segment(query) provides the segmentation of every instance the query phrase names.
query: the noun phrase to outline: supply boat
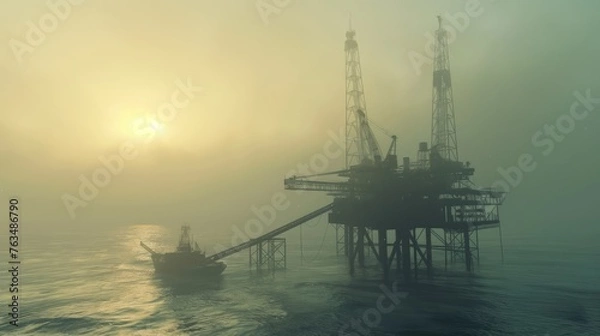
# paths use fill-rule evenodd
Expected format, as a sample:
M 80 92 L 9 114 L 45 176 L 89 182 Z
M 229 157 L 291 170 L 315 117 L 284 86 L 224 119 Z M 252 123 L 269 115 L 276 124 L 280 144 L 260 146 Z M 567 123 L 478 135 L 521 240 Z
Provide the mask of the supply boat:
M 193 241 L 191 234 L 191 228 L 187 225 L 181 226 L 181 232 L 178 246 L 175 252 L 163 253 L 157 253 L 145 244 L 140 241 L 140 245 L 150 253 L 154 266 L 156 274 L 183 275 L 206 276 L 216 276 L 221 274 L 227 267 L 223 262 L 215 261 L 207 258 L 204 251 L 199 248 L 197 243 Z

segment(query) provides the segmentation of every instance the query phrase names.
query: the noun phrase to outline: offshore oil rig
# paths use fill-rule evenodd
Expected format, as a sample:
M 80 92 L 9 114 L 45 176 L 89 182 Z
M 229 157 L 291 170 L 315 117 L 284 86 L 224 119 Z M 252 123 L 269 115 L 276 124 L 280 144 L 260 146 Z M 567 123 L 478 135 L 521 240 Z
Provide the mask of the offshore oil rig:
M 479 258 L 479 229 L 500 228 L 499 207 L 504 199 L 504 192 L 478 187 L 469 180 L 475 173 L 470 164 L 459 160 L 447 33 L 443 28 L 441 19 L 438 15 L 439 28 L 435 32 L 433 71 L 433 84 L 431 146 L 426 142 L 419 143 L 416 160 L 404 157 L 400 166 L 396 154 L 396 136 L 391 136 L 391 142 L 384 156 L 369 124 L 361 71 L 359 50 L 355 31 L 350 28 L 346 33 L 345 49 L 346 57 L 346 169 L 321 174 L 289 177 L 284 180 L 285 189 L 326 192 L 333 197 L 333 202 L 262 236 L 209 257 L 216 260 L 250 247 L 250 265 L 274 265 L 278 255 L 286 258 L 280 247 L 286 244 L 275 237 L 318 216 L 329 212 L 328 222 L 336 226 L 336 242 L 339 251 L 347 256 L 350 274 L 354 274 L 357 261 L 359 267 L 365 267 L 365 253 L 371 250 L 383 272 L 384 278 L 388 279 L 392 265 L 407 278 L 416 274 L 422 263 L 430 275 L 433 269 L 433 248 L 444 250 L 446 268 L 449 262 L 464 261 L 466 270 L 471 272 Z M 434 246 L 434 239 L 442 244 Z

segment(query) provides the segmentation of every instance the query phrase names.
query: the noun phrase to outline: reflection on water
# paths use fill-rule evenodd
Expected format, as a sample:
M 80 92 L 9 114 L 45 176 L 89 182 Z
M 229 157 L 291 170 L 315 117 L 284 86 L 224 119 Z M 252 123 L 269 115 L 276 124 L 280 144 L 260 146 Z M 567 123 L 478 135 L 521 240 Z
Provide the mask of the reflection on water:
M 21 335 L 200 335 L 336 335 L 341 326 L 353 320 L 362 319 L 367 310 L 375 307 L 381 294 L 379 270 L 375 267 L 358 272 L 355 278 L 348 277 L 346 261 L 332 253 L 324 253 L 313 262 L 302 264 L 289 248 L 288 270 L 274 273 L 249 272 L 247 254 L 243 253 L 228 257 L 228 268 L 221 276 L 203 279 L 155 274 L 150 255 L 139 245 L 140 239 L 158 251 L 170 251 L 176 246 L 178 233 L 153 225 L 135 225 L 118 231 L 92 236 L 60 234 L 51 237 L 31 235 L 23 254 L 23 287 Z M 567 277 L 560 267 L 547 268 L 540 266 L 530 254 L 524 254 L 510 265 L 483 268 L 474 275 L 457 272 L 438 274 L 431 280 L 420 278 L 419 282 L 401 283 L 399 290 L 409 294 L 392 312 L 382 315 L 382 321 L 370 330 L 377 335 L 445 335 L 558 335 L 563 334 L 598 335 L 600 308 L 597 298 L 600 294 L 596 286 L 589 285 L 589 278 L 600 279 L 597 269 L 586 267 L 572 267 Z M 563 256 L 566 251 L 549 246 L 544 257 Z M 587 265 L 586 257 L 577 264 L 577 259 L 571 255 L 573 265 Z M 0 324 L 0 335 L 8 334 L 6 327 Z M 317 245 L 314 250 L 304 249 L 308 253 L 319 253 Z

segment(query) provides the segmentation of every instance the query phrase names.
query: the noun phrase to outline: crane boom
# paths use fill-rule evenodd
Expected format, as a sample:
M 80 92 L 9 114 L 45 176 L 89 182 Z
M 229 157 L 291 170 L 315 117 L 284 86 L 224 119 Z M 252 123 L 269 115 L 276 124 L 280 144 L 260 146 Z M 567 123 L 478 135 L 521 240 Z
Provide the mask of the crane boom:
M 368 123 L 365 113 L 361 110 L 357 110 L 357 117 L 359 121 L 359 130 L 362 136 L 360 137 L 366 142 L 366 146 L 362 146 L 369 149 L 363 155 L 363 160 L 366 159 L 372 160 L 375 162 L 381 162 L 381 153 L 376 139 Z
M 152 255 L 158 254 L 156 252 L 142 242 L 140 240 L 140 246 L 141 246 Z

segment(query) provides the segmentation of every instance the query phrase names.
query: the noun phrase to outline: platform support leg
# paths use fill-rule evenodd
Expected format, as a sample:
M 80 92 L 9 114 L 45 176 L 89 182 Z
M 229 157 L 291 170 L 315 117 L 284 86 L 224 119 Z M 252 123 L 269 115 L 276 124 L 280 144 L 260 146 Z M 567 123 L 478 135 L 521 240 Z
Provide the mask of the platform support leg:
M 387 229 L 379 229 L 378 232 L 379 255 L 380 259 L 380 263 L 382 267 L 383 271 L 383 276 L 386 281 L 389 279 L 389 268 L 387 242 Z
M 403 262 L 402 266 L 403 272 L 405 279 L 409 279 L 410 277 L 411 268 L 410 247 L 410 230 L 408 229 L 402 229 L 402 258 Z
M 364 268 L 365 266 L 365 243 L 364 245 L 365 237 L 365 228 L 361 226 L 358 230 L 358 239 L 357 243 L 358 255 L 358 261 L 359 267 Z
M 431 228 L 427 228 L 425 229 L 426 239 L 426 259 L 427 271 L 428 275 L 432 275 L 432 264 L 433 266 L 432 257 L 432 233 Z
M 355 268 L 354 261 L 355 256 L 354 235 L 354 228 L 350 226 L 346 226 L 346 231 L 348 232 L 347 237 L 348 235 L 348 255 L 349 269 L 350 275 L 354 275 Z
M 465 260 L 466 268 L 468 272 L 472 271 L 472 258 L 470 246 L 470 233 L 468 228 L 465 228 L 464 231 L 464 239 L 463 237 L 464 242 L 465 256 Z
M 402 268 L 402 254 L 401 250 L 402 234 L 400 229 L 396 229 L 395 232 L 395 239 L 396 259 L 396 269 L 399 273 Z

